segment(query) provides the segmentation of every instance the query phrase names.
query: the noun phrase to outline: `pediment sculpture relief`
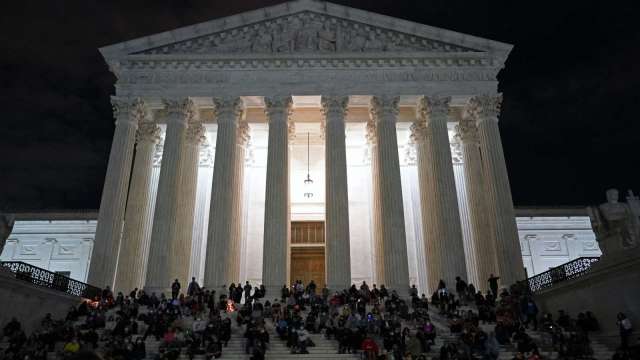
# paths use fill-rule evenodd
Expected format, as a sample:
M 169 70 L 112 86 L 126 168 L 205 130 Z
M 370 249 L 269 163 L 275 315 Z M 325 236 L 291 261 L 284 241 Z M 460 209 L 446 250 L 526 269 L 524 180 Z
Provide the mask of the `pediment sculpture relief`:
M 441 52 L 462 52 L 475 50 L 434 40 L 364 24 L 310 12 L 304 12 L 297 14 L 283 17 L 199 37 L 144 51 L 140 54 L 242 54 L 246 53 L 269 54 L 275 53 L 360 52 L 418 52 L 422 51 Z

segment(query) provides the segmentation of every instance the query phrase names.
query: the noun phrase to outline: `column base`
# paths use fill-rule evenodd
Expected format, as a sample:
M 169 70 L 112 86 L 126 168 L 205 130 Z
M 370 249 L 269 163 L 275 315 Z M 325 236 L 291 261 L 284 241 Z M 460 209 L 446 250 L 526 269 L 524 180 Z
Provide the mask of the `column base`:
M 329 289 L 331 295 L 337 292 L 342 292 L 342 290 L 348 290 L 351 286 L 351 284 L 347 285 L 341 284 L 327 284 L 327 288 Z M 360 284 L 355 284 L 358 289 L 360 289 Z M 322 290 L 320 288 L 316 290 L 316 294 L 317 293 Z
M 390 294 L 393 290 L 395 290 L 399 297 L 406 300 L 410 298 L 409 293 L 409 285 L 404 286 L 402 285 L 397 286 L 391 285 L 390 286 L 386 286 Z
M 160 297 L 160 294 L 165 294 L 166 297 L 170 298 L 171 296 L 171 288 L 169 287 L 163 287 L 145 286 L 143 289 L 147 295 L 151 296 L 152 292 L 156 294 L 156 296 Z M 186 288 L 180 290 L 182 291 L 183 290 L 186 294 Z
M 269 301 L 273 303 L 274 299 L 282 300 L 281 293 L 282 285 L 278 286 L 271 286 L 265 285 L 266 293 L 263 299 L 262 300 L 263 302 L 268 300 Z

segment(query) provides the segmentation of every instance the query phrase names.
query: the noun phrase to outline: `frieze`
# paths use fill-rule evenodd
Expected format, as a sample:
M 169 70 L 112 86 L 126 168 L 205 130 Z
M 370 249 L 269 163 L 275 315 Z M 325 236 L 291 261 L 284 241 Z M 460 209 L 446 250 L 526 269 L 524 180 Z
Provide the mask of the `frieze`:
M 239 81 L 281 82 L 285 79 L 295 79 L 296 83 L 313 82 L 327 83 L 332 82 L 364 82 L 368 83 L 446 81 L 495 81 L 497 72 L 493 68 L 484 70 L 471 70 L 395 71 L 373 70 L 364 71 L 306 72 L 290 72 L 286 73 L 270 72 L 247 72 L 231 74 L 224 72 L 195 71 L 191 74 L 177 71 L 162 72 L 146 71 L 125 72 L 119 77 L 118 85 L 183 84 L 195 85 L 199 84 L 218 85 L 225 85 Z
M 132 58 L 119 62 L 116 67 L 118 75 L 124 71 L 141 70 L 213 70 L 230 69 L 239 70 L 243 69 L 252 70 L 268 69 L 272 70 L 285 69 L 348 69 L 425 67 L 432 68 L 471 67 L 500 69 L 502 64 L 483 55 L 442 57 L 438 56 L 426 56 L 419 54 L 408 54 L 404 57 L 394 56 L 375 57 L 355 56 L 338 56 L 334 57 L 320 56 L 307 56 L 295 59 L 274 57 L 261 57 L 253 59 L 243 59 L 234 57 L 228 58 L 194 58 L 186 57 L 173 59 L 159 58 Z M 194 78 L 198 76 L 191 73 L 185 74 Z
M 474 52 L 479 51 L 473 49 L 366 24 L 308 11 L 298 13 L 242 26 L 237 28 L 208 34 L 167 45 L 138 52 L 138 54 L 262 54 L 285 53 L 351 53 L 358 52 L 373 53 L 396 52 Z

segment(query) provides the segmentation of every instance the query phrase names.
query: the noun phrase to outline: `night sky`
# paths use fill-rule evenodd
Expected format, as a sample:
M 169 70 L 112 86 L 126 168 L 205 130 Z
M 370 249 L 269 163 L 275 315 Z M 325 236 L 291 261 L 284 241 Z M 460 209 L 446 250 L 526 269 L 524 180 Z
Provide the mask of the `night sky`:
M 635 187 L 640 193 L 640 173 L 638 169 L 640 118 L 637 106 L 640 102 L 640 28 L 637 24 L 637 9 L 615 6 L 615 2 L 557 1 L 550 3 L 525 1 L 449 0 L 342 0 L 337 3 L 516 45 L 499 77 L 504 99 L 500 124 L 515 206 L 583 205 L 603 202 L 605 188 L 616 187 L 624 192 Z M 109 100 L 115 80 L 98 52 L 99 47 L 277 3 L 281 1 L 238 0 L 68 1 L 5 1 L 0 20 L 0 210 L 98 209 L 114 125 Z

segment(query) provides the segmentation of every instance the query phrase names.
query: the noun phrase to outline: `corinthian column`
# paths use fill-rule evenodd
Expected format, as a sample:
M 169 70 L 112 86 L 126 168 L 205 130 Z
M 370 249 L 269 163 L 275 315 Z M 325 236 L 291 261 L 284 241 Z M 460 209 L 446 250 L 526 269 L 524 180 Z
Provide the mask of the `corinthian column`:
M 220 287 L 239 280 L 235 277 L 236 273 L 231 267 L 232 261 L 235 261 L 235 256 L 232 250 L 235 241 L 234 234 L 236 223 L 241 221 L 234 211 L 234 204 L 237 199 L 235 193 L 238 180 L 235 173 L 238 156 L 237 138 L 238 134 L 238 122 L 242 112 L 243 101 L 238 97 L 232 98 L 214 98 L 216 120 L 218 125 L 211 199 L 205 267 L 204 285 L 219 292 Z
M 291 96 L 284 97 L 265 97 L 266 113 L 269 124 L 265 202 L 264 238 L 263 265 L 262 281 L 266 288 L 268 297 L 280 297 L 279 289 L 287 283 L 289 262 L 289 253 L 288 248 L 289 238 L 289 173 L 288 120 L 290 115 L 292 102 Z
M 368 143 L 371 169 L 371 187 L 372 191 L 371 198 L 372 236 L 373 264 L 373 282 L 382 283 L 384 278 L 384 268 L 382 267 L 384 263 L 383 255 L 384 253 L 382 231 L 382 225 L 380 205 L 379 180 L 379 166 L 377 144 L 376 127 L 374 119 L 370 118 L 366 125 L 366 138 Z
M 375 123 L 375 133 L 377 141 L 375 160 L 377 164 L 377 187 L 379 206 L 378 208 L 382 230 L 381 235 L 381 244 L 376 245 L 377 271 L 379 277 L 377 281 L 396 291 L 403 297 L 408 296 L 409 282 L 405 226 L 401 182 L 396 126 L 397 117 L 399 110 L 399 97 L 375 96 L 371 98 L 370 111 L 371 117 Z
M 327 274 L 327 285 L 329 289 L 336 290 L 346 289 L 351 285 L 350 254 L 349 219 L 345 129 L 345 120 L 349 96 L 332 97 L 322 96 L 322 112 L 324 116 L 325 128 L 325 201 L 326 205 L 325 236 L 325 259 Z
M 457 275 L 466 279 L 466 266 L 461 227 L 447 126 L 450 97 L 422 97 L 418 105 L 417 114 L 418 120 L 412 126 L 414 140 L 417 146 L 418 170 L 422 211 L 423 235 L 425 243 L 425 252 L 427 260 L 427 272 L 429 292 L 436 291 L 440 279 L 445 281 L 448 287 L 453 288 Z
M 117 261 L 125 210 L 125 206 L 128 190 L 136 131 L 140 120 L 144 117 L 146 111 L 143 102 L 137 98 L 134 102 L 126 99 L 111 97 L 116 124 L 101 201 L 91 263 L 87 282 L 96 286 L 108 286 L 113 287 L 115 278 Z
M 487 209 L 485 201 L 485 180 L 482 173 L 482 159 L 480 154 L 478 130 L 474 120 L 469 117 L 464 117 L 456 128 L 462 144 L 462 152 L 464 167 L 464 181 L 469 207 L 469 215 L 471 226 L 471 238 L 468 262 L 474 265 L 474 271 L 476 275 L 476 288 L 483 291 L 488 289 L 487 280 L 491 274 L 497 274 L 497 265 L 494 238 L 491 234 L 490 225 L 487 219 Z
M 161 293 L 170 291 L 171 284 L 176 277 L 176 261 L 173 257 L 180 255 L 172 252 L 176 247 L 174 243 L 180 241 L 178 232 L 180 202 L 183 152 L 185 152 L 185 135 L 188 125 L 195 113 L 194 103 L 190 99 L 176 100 L 170 100 L 164 99 L 167 113 L 167 127 L 163 151 L 154 215 L 145 283 L 145 291 Z M 188 280 L 181 277 L 180 281 L 184 283 Z
M 498 274 L 503 285 L 510 285 L 519 280 L 523 280 L 525 276 L 512 199 L 508 176 L 498 125 L 498 117 L 502 96 L 481 95 L 470 99 L 470 111 L 474 116 L 477 123 L 482 157 L 484 167 L 485 187 L 488 219 L 495 243 L 498 268 Z
M 194 219 L 196 203 L 197 185 L 199 164 L 200 146 L 206 139 L 204 126 L 199 121 L 193 121 L 189 125 L 185 133 L 185 139 L 180 161 L 180 169 L 181 169 L 178 193 L 177 214 L 175 229 L 176 235 L 171 242 L 170 252 L 171 254 L 169 265 L 173 277 L 178 279 L 185 285 L 194 274 L 189 274 L 190 266 L 190 259 L 192 247 Z
M 244 191 L 244 177 L 246 150 L 250 140 L 250 128 L 248 122 L 240 122 L 238 127 L 236 148 L 237 146 L 237 151 L 234 162 L 234 173 L 235 179 L 233 190 L 233 200 L 234 226 L 232 240 L 231 274 L 231 278 L 236 279 L 236 282 L 240 280 L 241 261 L 243 245 L 242 241 L 243 237 L 242 235 L 243 223 L 242 219 L 244 211 L 243 207 Z
M 143 288 L 146 265 L 144 261 L 148 255 L 152 221 L 150 208 L 151 204 L 150 191 L 153 162 L 156 147 L 160 139 L 160 128 L 150 119 L 141 123 L 138 129 L 136 137 L 136 150 L 130 185 L 130 189 L 126 208 L 124 228 L 120 247 L 116 280 L 114 290 L 121 291 L 130 291 L 135 288 Z

